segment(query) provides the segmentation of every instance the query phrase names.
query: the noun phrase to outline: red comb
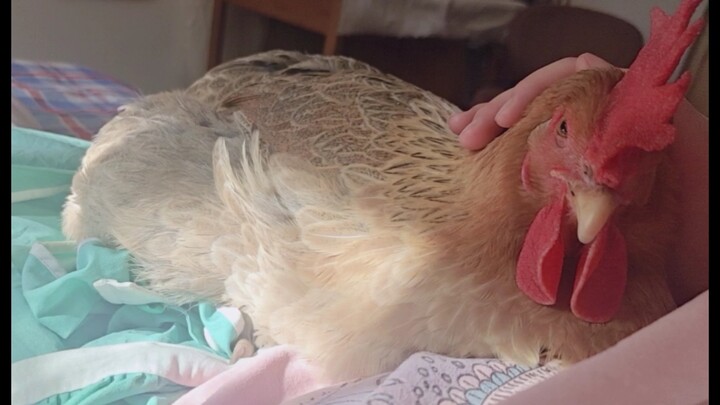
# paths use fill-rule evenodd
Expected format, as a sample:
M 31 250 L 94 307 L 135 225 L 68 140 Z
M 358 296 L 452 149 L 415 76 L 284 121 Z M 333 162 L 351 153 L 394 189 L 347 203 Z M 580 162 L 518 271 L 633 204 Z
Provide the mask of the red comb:
M 642 151 L 650 152 L 662 150 L 675 140 L 676 130 L 671 119 L 689 84 L 690 76 L 686 71 L 675 83 L 667 83 L 685 51 L 700 32 L 704 21 L 699 20 L 689 25 L 692 14 L 702 0 L 683 0 L 675 14 L 670 17 L 656 6 L 651 12 L 651 32 L 649 41 L 641 50 L 625 75 L 612 91 L 609 97 L 609 104 L 586 153 L 587 160 L 594 168 L 595 180 L 612 188 L 617 187 L 637 162 L 636 155 Z

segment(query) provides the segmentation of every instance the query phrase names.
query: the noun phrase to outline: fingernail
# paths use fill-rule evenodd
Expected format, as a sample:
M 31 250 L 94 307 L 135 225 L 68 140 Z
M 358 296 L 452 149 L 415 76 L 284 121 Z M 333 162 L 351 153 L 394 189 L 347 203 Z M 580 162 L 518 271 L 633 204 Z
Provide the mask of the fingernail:
M 507 127 L 507 122 L 510 118 L 508 116 L 511 110 L 512 104 L 514 104 L 515 99 L 511 98 L 502 106 L 495 116 L 495 121 L 499 126 L 503 127 Z
M 460 133 L 459 138 L 459 143 L 464 147 L 471 150 L 476 150 L 481 149 L 488 143 L 487 136 L 482 135 L 487 131 L 483 131 L 481 127 L 483 124 L 476 121 L 469 125 Z
M 462 145 L 467 146 L 468 139 L 471 139 L 471 134 L 475 126 L 475 125 L 472 123 L 467 126 L 459 133 L 458 137 L 459 141 Z
M 448 118 L 448 126 L 452 132 L 457 134 L 461 133 L 462 127 L 460 127 L 461 121 L 460 123 L 462 113 L 455 113 Z
M 585 70 L 599 67 L 603 67 L 611 65 L 607 61 L 591 53 L 584 53 L 577 58 L 576 63 L 576 71 Z

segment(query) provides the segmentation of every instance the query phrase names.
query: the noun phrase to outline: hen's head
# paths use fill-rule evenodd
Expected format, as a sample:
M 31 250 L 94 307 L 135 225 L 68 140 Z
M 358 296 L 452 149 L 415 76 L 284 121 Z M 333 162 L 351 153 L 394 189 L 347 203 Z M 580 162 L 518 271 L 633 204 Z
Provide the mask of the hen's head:
M 701 0 L 685 0 L 672 17 L 655 8 L 652 13 L 652 31 L 650 39 L 626 73 L 618 69 L 582 71 L 547 90 L 529 107 L 524 122 L 541 122 L 528 137 L 528 152 L 522 167 L 522 182 L 527 191 L 540 196 L 546 203 L 530 226 L 518 260 L 517 285 L 536 302 L 547 305 L 555 303 L 568 241 L 567 230 L 572 230 L 582 244 L 570 304 L 575 315 L 589 322 L 605 322 L 610 320 L 620 307 L 626 281 L 627 255 L 624 239 L 613 218 L 628 206 L 645 204 L 650 197 L 661 152 L 674 141 L 676 130 L 670 121 L 690 82 L 687 72 L 673 83 L 667 83 L 684 52 L 699 32 L 702 21 L 689 25 L 689 19 Z
M 615 189 L 608 187 L 596 178 L 596 168 L 586 155 L 595 138 L 595 133 L 600 123 L 611 92 L 624 73 L 618 69 L 582 71 L 550 89 L 535 101 L 528 111 L 527 118 L 534 122 L 543 122 L 533 130 L 528 140 L 528 151 L 522 169 L 522 179 L 525 189 L 530 192 L 540 194 L 551 202 L 563 198 L 577 221 L 577 237 L 580 242 L 587 243 L 593 240 L 604 223 L 612 213 L 614 208 L 621 204 L 643 203 L 651 186 L 655 163 L 650 154 L 637 157 L 643 161 L 642 168 Z M 642 190 L 626 185 L 630 183 L 643 184 Z

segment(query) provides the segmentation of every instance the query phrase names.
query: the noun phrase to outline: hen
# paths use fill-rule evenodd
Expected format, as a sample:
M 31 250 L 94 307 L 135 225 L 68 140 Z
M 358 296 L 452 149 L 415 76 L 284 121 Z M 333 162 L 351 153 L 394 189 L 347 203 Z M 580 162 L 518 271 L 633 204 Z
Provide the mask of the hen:
M 186 90 L 149 96 L 125 108 L 100 131 L 75 178 L 64 212 L 64 231 L 72 239 L 99 237 L 107 244 L 128 249 L 137 261 L 137 277 L 181 303 L 208 298 L 240 307 L 252 317 L 258 346 L 279 343 L 295 345 L 335 380 L 387 371 L 413 352 L 424 350 L 455 356 L 499 356 L 519 363 L 536 364 L 544 354 L 571 363 L 603 350 L 675 307 L 664 277 L 665 255 L 671 248 L 677 213 L 675 176 L 665 151 L 675 136 L 670 118 L 688 83 L 687 74 L 671 85 L 667 80 L 700 26 L 687 24 L 698 1 L 685 1 L 672 18 L 655 10 L 652 37 L 627 73 L 615 69 L 582 71 L 547 90 L 530 105 L 521 121 L 479 153 L 463 150 L 444 123 L 456 107 L 431 94 L 359 62 L 344 57 L 323 57 L 276 51 L 239 59 L 215 68 Z

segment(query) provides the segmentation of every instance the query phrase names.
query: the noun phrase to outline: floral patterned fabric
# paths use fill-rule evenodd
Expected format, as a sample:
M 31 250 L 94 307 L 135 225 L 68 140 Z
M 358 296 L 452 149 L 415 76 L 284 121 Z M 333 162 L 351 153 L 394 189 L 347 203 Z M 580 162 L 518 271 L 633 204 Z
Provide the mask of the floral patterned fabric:
M 509 397 L 555 375 L 561 368 L 556 362 L 533 368 L 520 366 L 494 359 L 457 359 L 425 352 L 420 352 L 413 355 L 392 372 L 330 387 L 304 395 L 286 403 L 294 405 L 341 405 L 362 404 L 375 405 L 420 404 L 455 405 L 465 404 L 478 405 L 487 405 L 496 404 Z

